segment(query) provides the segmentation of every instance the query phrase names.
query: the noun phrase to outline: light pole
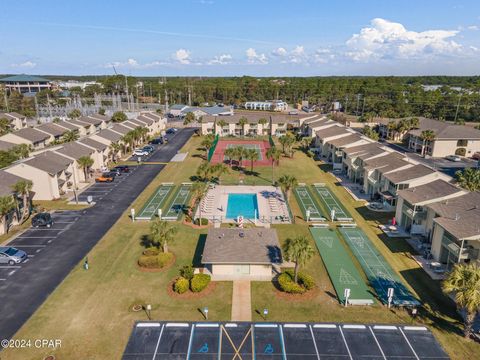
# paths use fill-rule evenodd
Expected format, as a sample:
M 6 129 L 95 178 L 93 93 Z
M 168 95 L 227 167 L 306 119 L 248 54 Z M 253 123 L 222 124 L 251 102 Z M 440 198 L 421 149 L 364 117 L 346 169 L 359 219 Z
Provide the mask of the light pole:
M 311 216 L 310 211 L 308 208 L 306 211 L 306 221 L 309 222 L 310 220 L 310 214 Z
M 133 207 L 131 210 L 131 214 L 132 222 L 136 221 L 135 220 L 135 210 Z
M 205 319 L 208 320 L 208 314 L 209 310 L 208 307 L 205 306 L 203 309 L 203 312 L 205 316 Z
M 148 319 L 151 320 L 151 306 L 152 305 L 148 304 L 146 306 L 146 311 Z
M 345 304 L 344 304 L 346 308 L 348 305 L 348 301 L 350 296 L 351 290 L 352 289 L 346 288 L 345 287 L 344 292 Z
M 267 317 L 269 312 L 267 308 L 264 308 L 263 311 L 263 315 L 265 322 L 267 319 Z

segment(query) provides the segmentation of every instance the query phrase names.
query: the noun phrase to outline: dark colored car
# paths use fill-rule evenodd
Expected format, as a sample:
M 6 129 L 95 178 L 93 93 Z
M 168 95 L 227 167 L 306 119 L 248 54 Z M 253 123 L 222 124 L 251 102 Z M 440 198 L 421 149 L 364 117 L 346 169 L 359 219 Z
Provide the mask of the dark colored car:
M 172 128 L 171 128 L 167 130 L 166 129 L 166 134 L 174 134 L 175 132 L 176 131 Z
M 32 226 L 36 228 L 46 226 L 44 227 L 50 228 L 53 224 L 53 220 L 50 213 L 37 213 L 32 219 Z
M 143 147 L 143 150 L 145 150 L 150 153 L 153 153 L 155 151 L 155 147 L 151 145 L 147 145 Z
M 114 170 L 116 170 L 122 173 L 129 173 L 130 171 L 129 166 L 125 165 L 120 165 L 115 167 L 114 166 Z
M 156 138 L 152 140 L 151 139 L 150 144 L 156 145 L 160 145 L 163 144 L 163 139 L 161 138 Z

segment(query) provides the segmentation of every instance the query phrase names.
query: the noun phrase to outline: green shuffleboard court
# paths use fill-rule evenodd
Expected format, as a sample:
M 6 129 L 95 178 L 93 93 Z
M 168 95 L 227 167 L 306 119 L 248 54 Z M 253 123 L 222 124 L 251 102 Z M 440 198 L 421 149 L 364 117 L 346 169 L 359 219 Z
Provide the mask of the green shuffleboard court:
M 164 204 L 169 195 L 172 191 L 174 187 L 173 184 L 162 184 L 148 200 L 135 218 L 141 220 L 151 220 L 158 213 L 158 209 Z
M 189 183 L 183 183 L 177 190 L 172 199 L 168 207 L 166 212 L 162 215 L 162 219 L 167 220 L 177 220 L 183 215 L 184 211 L 188 205 L 188 202 L 190 198 L 190 194 L 191 184 Z
M 357 269 L 353 263 L 351 258 L 342 244 L 335 230 L 331 228 L 321 227 L 311 227 L 310 231 L 315 241 L 318 250 L 327 269 L 330 278 L 333 284 L 340 303 L 345 303 L 344 292 L 346 288 L 350 289 L 350 295 L 348 303 L 358 305 L 370 305 L 374 303 L 374 299 L 372 295 Z
M 322 184 L 314 184 L 313 187 L 320 198 L 320 199 L 327 210 L 332 221 L 336 220 L 341 221 L 352 221 L 351 216 L 340 203 L 338 199 L 333 193 L 326 185 Z M 332 211 L 335 211 L 333 219 L 332 217 Z
M 403 306 L 415 306 L 420 305 L 418 301 L 405 286 L 400 278 L 394 271 L 367 236 L 360 228 L 339 228 L 343 237 L 360 263 L 371 285 L 375 290 L 383 303 L 388 303 L 388 288 L 393 288 L 394 292 L 392 302 L 394 305 Z
M 303 215 L 303 217 L 306 221 L 307 217 L 307 209 L 310 213 L 310 217 L 309 220 L 314 221 L 322 221 L 326 220 L 322 215 L 320 208 L 316 200 L 315 200 L 307 186 L 303 185 L 299 185 L 294 189 L 294 193 Z

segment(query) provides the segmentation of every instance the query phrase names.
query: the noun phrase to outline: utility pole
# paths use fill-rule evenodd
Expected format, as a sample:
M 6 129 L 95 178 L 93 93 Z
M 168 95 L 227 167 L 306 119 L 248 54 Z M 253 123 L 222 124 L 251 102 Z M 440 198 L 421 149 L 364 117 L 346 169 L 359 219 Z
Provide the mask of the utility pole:
M 9 106 L 8 101 L 6 88 L 4 94 L 5 107 L 7 111 L 8 113 L 9 111 Z
M 363 99 L 363 103 L 361 116 L 363 117 L 364 113 L 365 106 L 365 102 L 366 98 L 364 96 Z
M 345 106 L 344 113 L 347 114 L 348 102 L 349 98 L 348 100 L 348 96 L 346 96 L 345 99 Z
M 355 115 L 358 116 L 359 103 L 360 99 L 360 94 L 357 94 L 357 104 L 356 108 Z
M 454 121 L 455 122 L 457 121 L 457 117 L 458 115 L 459 109 L 461 98 L 463 94 L 464 93 L 460 93 L 460 94 L 457 105 L 456 110 Z
M 125 75 L 124 74 L 125 80 L 126 95 L 127 99 L 127 109 L 130 110 L 130 105 L 129 92 L 128 87 L 127 76 Z

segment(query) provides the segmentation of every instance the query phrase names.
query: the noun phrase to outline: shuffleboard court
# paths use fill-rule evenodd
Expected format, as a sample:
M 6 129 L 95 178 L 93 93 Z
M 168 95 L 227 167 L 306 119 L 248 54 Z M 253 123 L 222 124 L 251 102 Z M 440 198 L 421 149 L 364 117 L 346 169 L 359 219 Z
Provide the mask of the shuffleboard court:
M 350 291 L 349 304 L 370 305 L 374 303 L 374 299 L 363 279 L 353 263 L 351 258 L 342 244 L 335 230 L 331 228 L 325 228 L 311 227 L 310 231 L 315 241 L 318 250 L 326 267 L 340 302 L 345 303 L 344 291 L 347 287 Z
M 339 228 L 340 232 L 361 265 L 371 285 L 375 290 L 383 303 L 388 303 L 388 288 L 394 288 L 394 293 L 392 304 L 400 306 L 418 306 L 419 302 L 405 286 L 400 278 L 395 272 L 362 230 L 358 228 Z
M 164 215 L 162 215 L 162 219 L 167 220 L 178 220 L 183 213 L 187 206 L 190 198 L 190 194 L 191 184 L 189 183 L 184 183 L 178 188 L 171 201 Z
M 333 193 L 326 185 L 314 184 L 313 187 L 315 191 L 319 196 L 321 201 L 328 211 L 330 213 L 328 214 L 332 221 L 336 220 L 341 221 L 352 221 L 351 216 L 340 203 L 338 199 Z M 334 219 L 331 215 L 334 210 Z
M 299 185 L 294 189 L 294 193 L 301 210 L 304 219 L 307 220 L 307 209 L 310 213 L 309 220 L 314 221 L 321 221 L 325 220 L 321 212 L 320 207 L 317 202 L 314 198 L 307 186 Z
M 365 359 L 374 360 L 394 359 L 411 360 L 445 360 L 449 358 L 428 329 L 420 326 L 371 325 L 323 323 L 269 323 L 231 322 L 161 322 L 149 321 L 135 324 L 122 358 L 124 360 L 158 360 L 189 359 L 252 360 L 256 359 L 301 360 Z
M 150 220 L 158 213 L 158 209 L 162 206 L 167 198 L 174 188 L 173 184 L 162 184 L 148 200 L 140 211 L 136 217 L 136 219 L 141 220 Z

